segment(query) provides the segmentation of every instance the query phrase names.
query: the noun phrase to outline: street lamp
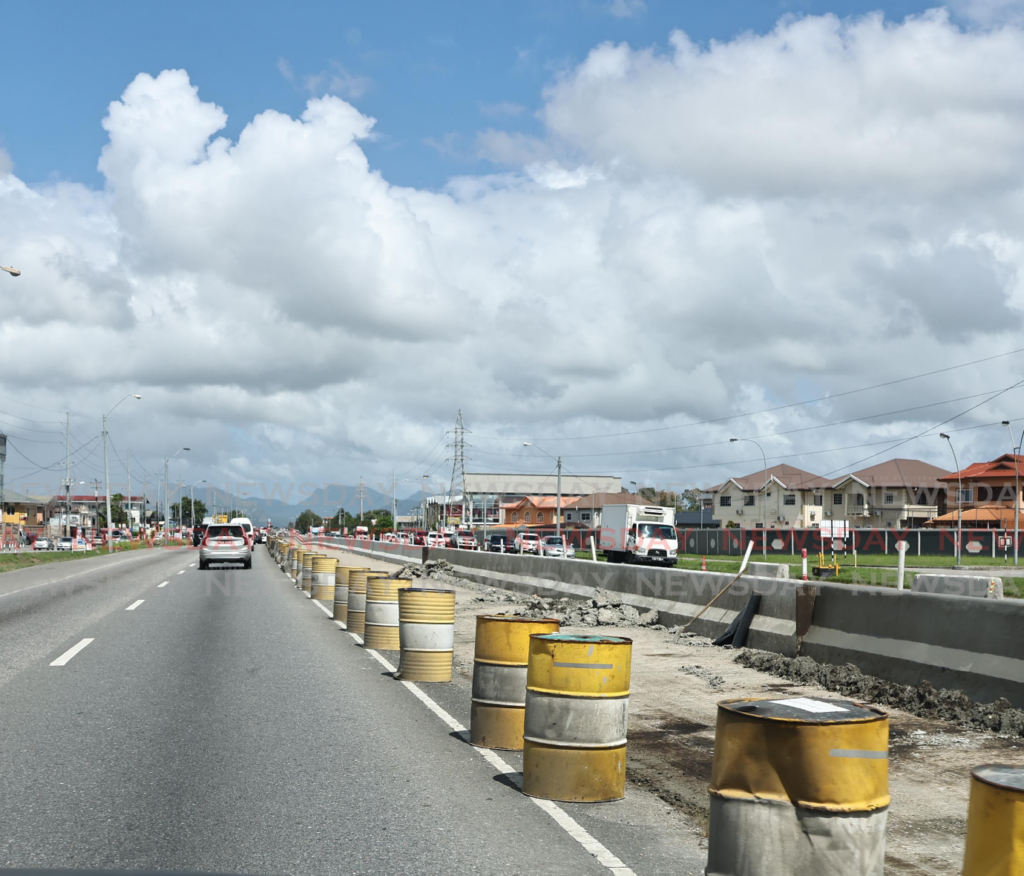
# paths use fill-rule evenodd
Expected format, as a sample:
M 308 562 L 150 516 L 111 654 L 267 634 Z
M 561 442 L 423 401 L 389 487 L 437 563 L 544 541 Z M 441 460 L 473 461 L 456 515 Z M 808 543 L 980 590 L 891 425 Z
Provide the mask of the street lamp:
M 14 277 L 20 276 L 21 271 L 15 268 L 8 266 L 0 266 L 0 271 L 6 272 Z
M 1018 458 L 1021 448 L 1021 444 L 1024 444 L 1024 432 L 1022 432 L 1021 440 L 1020 444 L 1014 443 L 1014 434 L 1009 420 L 1004 420 L 1001 424 L 1007 427 L 1010 433 L 1015 465 L 1015 484 L 1014 507 L 1014 564 L 1018 566 L 1019 558 L 1019 516 L 1020 494 L 1019 462 Z
M 523 442 L 523 446 L 527 447 L 532 446 L 551 458 L 556 460 L 557 466 L 557 490 L 556 523 L 556 533 L 561 543 L 561 489 L 562 459 L 560 455 L 556 457 L 531 442 Z
M 760 450 L 763 460 L 765 481 L 763 488 L 764 495 L 762 499 L 762 528 L 763 554 L 765 561 L 767 557 L 767 530 L 766 521 L 767 501 L 768 469 L 765 454 L 759 443 L 751 439 L 730 438 L 730 443 L 735 443 L 741 441 L 752 443 Z
M 141 399 L 141 395 L 134 393 L 130 393 L 118 401 L 102 418 L 102 426 L 106 504 L 106 517 L 108 533 L 108 553 L 112 553 L 113 549 L 111 508 L 110 495 L 109 470 L 107 447 L 108 440 L 107 425 L 107 418 L 119 404 L 129 398 Z M 129 507 L 130 505 L 130 494 L 129 496 Z
M 169 461 L 173 459 L 181 452 L 190 452 L 190 448 L 182 447 L 171 456 L 165 457 L 164 464 L 164 542 L 166 544 L 169 533 L 169 513 L 168 490 L 168 477 Z
M 957 497 L 958 511 L 957 546 L 956 545 L 957 565 L 961 565 L 962 541 L 962 485 L 960 469 L 952 442 L 949 435 L 945 433 L 940 433 L 939 437 L 946 440 L 954 457 L 954 462 L 957 469 L 958 485 Z

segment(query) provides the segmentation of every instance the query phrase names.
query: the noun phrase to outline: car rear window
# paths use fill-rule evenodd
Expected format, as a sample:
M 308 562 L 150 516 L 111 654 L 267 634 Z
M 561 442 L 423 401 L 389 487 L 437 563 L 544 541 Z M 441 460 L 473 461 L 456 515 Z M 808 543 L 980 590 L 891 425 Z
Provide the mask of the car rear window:
M 244 538 L 246 536 L 241 525 L 231 525 L 229 526 L 221 525 L 219 526 L 210 526 L 208 530 L 208 534 L 211 538 L 226 537 Z

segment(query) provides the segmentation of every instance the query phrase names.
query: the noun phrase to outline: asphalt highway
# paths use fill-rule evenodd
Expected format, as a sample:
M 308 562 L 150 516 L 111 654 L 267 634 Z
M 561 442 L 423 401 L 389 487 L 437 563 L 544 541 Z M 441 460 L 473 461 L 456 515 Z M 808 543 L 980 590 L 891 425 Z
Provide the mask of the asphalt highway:
M 473 748 L 445 719 L 468 724 L 469 692 L 455 685 L 420 685 L 422 696 L 390 677 L 385 664 L 398 656 L 367 652 L 288 582 L 260 545 L 252 570 L 197 571 L 197 552 L 177 549 L 142 551 L 0 575 L 0 867 L 166 869 L 195 872 L 329 874 L 559 874 L 698 873 L 703 862 L 696 840 L 661 802 L 632 792 L 625 803 L 544 808 L 517 790 L 515 774 L 505 774 Z

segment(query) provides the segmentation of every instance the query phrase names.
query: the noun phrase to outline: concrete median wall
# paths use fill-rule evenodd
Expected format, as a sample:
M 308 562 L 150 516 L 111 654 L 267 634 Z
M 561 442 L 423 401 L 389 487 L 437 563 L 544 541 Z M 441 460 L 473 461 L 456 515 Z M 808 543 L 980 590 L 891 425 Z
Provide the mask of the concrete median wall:
M 691 627 L 693 632 L 715 638 L 721 634 L 755 592 L 762 595 L 759 615 L 753 620 L 748 646 L 791 656 L 799 653 L 824 663 L 856 665 L 862 672 L 885 680 L 915 686 L 926 680 L 937 688 L 960 689 L 977 702 L 991 702 L 1001 697 L 1024 709 L 1024 601 L 987 599 L 877 587 L 744 576 Z M 726 574 L 442 549 L 430 549 L 429 558 L 451 562 L 458 574 L 484 584 L 544 596 L 590 597 L 598 587 L 621 594 L 624 601 L 640 610 L 658 609 L 666 626 L 686 623 L 734 577 Z M 424 549 L 374 543 L 360 544 L 375 556 L 397 562 L 419 562 Z
M 983 598 L 1004 599 L 1002 578 L 998 577 L 962 574 L 958 575 L 925 573 L 914 575 L 912 590 L 916 592 Z

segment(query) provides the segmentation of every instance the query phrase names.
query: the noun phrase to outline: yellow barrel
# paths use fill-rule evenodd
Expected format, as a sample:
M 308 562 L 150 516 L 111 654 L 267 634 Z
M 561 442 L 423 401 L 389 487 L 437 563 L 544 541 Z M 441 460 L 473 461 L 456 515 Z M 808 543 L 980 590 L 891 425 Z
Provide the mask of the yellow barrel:
M 364 646 L 376 650 L 399 651 L 399 591 L 411 586 L 412 582 L 406 579 L 394 579 L 387 577 L 368 577 L 365 614 Z
M 306 552 L 302 547 L 293 549 L 291 561 L 291 576 L 297 587 L 301 585 L 301 577 L 303 558 Z
M 527 679 L 524 722 L 523 791 L 530 796 L 569 802 L 596 802 L 620 799 L 625 796 L 626 744 L 632 640 L 626 638 L 556 634 L 531 635 Z
M 971 785 L 963 876 L 1024 876 L 1024 766 L 989 764 L 976 767 L 971 774 Z
M 510 615 L 477 615 L 476 625 L 471 714 L 470 742 L 477 747 L 522 751 L 523 741 L 527 672 L 531 635 L 557 633 L 561 623 L 555 619 L 533 619 Z
M 347 620 L 347 631 L 363 637 L 365 631 L 365 621 L 367 586 L 367 577 L 377 577 L 383 574 L 364 569 L 350 569 L 349 574 L 349 586 Z
M 883 711 L 847 700 L 799 697 L 776 700 L 740 699 L 719 702 L 710 792 L 709 855 L 706 873 L 712 876 L 766 876 L 784 873 L 800 876 L 834 873 L 882 876 L 884 870 L 885 832 L 889 797 L 888 778 L 888 716 Z
M 335 590 L 335 572 L 338 562 L 337 558 L 318 555 L 313 562 L 312 598 L 315 599 L 333 602 Z
M 353 567 L 344 566 L 339 563 L 336 569 L 335 578 L 335 590 L 333 608 L 333 619 L 347 625 L 347 621 L 349 593 L 349 574 L 357 569 Z M 369 571 L 364 568 L 359 571 Z
M 311 593 L 312 589 L 313 569 L 313 560 L 320 555 L 312 551 L 307 551 L 302 557 L 301 580 L 301 590 L 306 593 Z
M 396 677 L 407 681 L 430 682 L 450 682 L 452 677 L 454 634 L 455 592 L 450 590 L 411 588 L 399 592 L 399 614 L 400 661 Z

